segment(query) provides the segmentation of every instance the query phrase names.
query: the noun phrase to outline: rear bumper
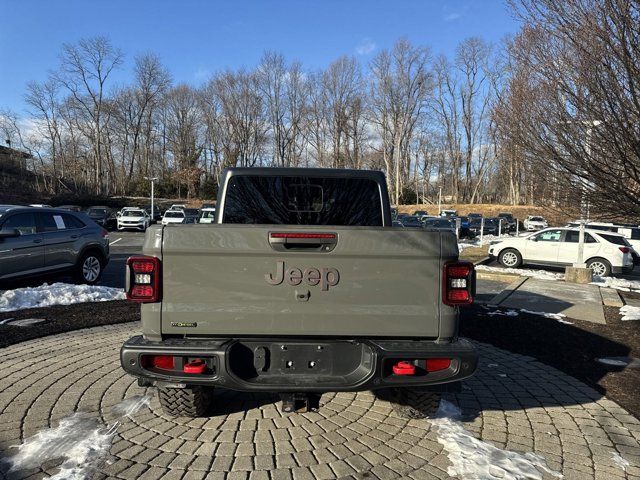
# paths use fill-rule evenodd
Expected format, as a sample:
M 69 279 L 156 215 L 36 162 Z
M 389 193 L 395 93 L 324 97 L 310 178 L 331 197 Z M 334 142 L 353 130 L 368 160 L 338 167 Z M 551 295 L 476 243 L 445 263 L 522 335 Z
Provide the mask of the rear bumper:
M 137 336 L 128 340 L 121 348 L 121 365 L 126 372 L 153 384 L 171 384 L 175 386 L 198 385 L 219 386 L 240 391 L 301 392 L 358 391 L 389 387 L 443 385 L 459 381 L 472 376 L 477 367 L 478 355 L 472 344 L 464 338 L 449 344 L 438 344 L 430 341 L 330 339 L 300 340 L 279 338 L 275 339 L 222 339 L 200 340 L 169 339 L 161 342 L 153 342 Z M 174 357 L 174 368 L 169 370 L 151 366 L 148 355 L 168 355 Z M 395 375 L 393 365 L 402 360 L 416 361 L 417 366 L 415 375 Z M 426 359 L 451 358 L 451 365 L 443 370 L 426 372 Z M 204 360 L 207 367 L 204 373 L 184 373 L 184 365 L 196 359 Z

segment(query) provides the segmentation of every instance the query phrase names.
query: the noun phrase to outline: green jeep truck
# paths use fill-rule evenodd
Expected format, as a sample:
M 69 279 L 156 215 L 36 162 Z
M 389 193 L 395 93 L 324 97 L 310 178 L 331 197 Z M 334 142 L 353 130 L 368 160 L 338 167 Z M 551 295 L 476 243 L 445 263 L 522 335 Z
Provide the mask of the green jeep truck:
M 457 237 L 451 232 L 393 228 L 385 177 L 381 171 L 277 168 L 232 168 L 223 173 L 214 224 L 151 226 L 147 231 L 142 256 L 127 259 L 126 288 L 129 299 L 140 303 L 143 335 L 131 338 L 121 348 L 121 365 L 143 385 L 157 385 L 161 405 L 169 415 L 206 416 L 211 410 L 214 387 L 253 392 L 277 392 L 282 396 L 284 412 L 315 408 L 322 392 L 374 390 L 390 400 L 401 414 L 416 418 L 434 414 L 442 391 L 459 388 L 459 382 L 475 373 L 478 356 L 469 341 L 458 338 L 458 307 L 473 302 L 476 276 L 472 264 L 458 261 Z

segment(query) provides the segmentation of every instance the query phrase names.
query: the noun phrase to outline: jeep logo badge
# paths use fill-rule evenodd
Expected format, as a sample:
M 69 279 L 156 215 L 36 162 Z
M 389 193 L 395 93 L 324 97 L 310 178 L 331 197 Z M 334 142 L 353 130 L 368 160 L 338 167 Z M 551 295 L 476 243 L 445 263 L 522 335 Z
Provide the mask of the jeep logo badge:
M 265 281 L 271 285 L 279 285 L 285 282 L 292 286 L 297 286 L 304 283 L 310 286 L 315 286 L 320 285 L 322 291 L 327 291 L 332 287 L 338 284 L 340 277 L 338 270 L 334 268 L 308 268 L 303 271 L 295 267 L 290 267 L 285 271 L 284 261 L 278 261 L 276 264 L 276 273 L 265 273 Z

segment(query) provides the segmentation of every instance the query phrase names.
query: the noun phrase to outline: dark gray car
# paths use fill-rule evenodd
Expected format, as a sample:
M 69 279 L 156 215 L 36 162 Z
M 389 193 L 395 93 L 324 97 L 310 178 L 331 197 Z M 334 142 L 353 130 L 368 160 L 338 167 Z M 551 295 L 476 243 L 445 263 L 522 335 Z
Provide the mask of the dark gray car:
M 0 206 L 0 282 L 31 276 L 61 272 L 72 272 L 78 281 L 94 285 L 99 279 L 109 260 L 109 243 L 108 232 L 82 213 L 49 208 L 38 208 L 14 206 Z

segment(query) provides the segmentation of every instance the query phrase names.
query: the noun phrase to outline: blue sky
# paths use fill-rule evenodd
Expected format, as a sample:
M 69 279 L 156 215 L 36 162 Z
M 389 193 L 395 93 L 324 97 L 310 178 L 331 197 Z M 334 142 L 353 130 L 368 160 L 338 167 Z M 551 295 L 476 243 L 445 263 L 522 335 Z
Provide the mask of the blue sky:
M 3 0 L 3 20 L 0 32 L 0 108 L 7 107 L 22 113 L 25 84 L 31 80 L 43 80 L 49 70 L 56 67 L 61 44 L 87 37 L 103 34 L 126 53 L 126 63 L 114 80 L 119 83 L 127 82 L 134 55 L 146 52 L 156 52 L 171 72 L 175 81 L 199 85 L 212 72 L 222 69 L 256 65 L 265 50 L 277 50 L 288 58 L 300 60 L 307 69 L 321 68 L 343 54 L 357 55 L 366 63 L 381 49 L 390 47 L 400 37 L 404 36 L 414 43 L 430 46 L 434 53 L 452 55 L 458 42 L 469 36 L 479 36 L 496 43 L 519 28 L 503 0 L 269 0 L 210 0 L 66 0 Z

